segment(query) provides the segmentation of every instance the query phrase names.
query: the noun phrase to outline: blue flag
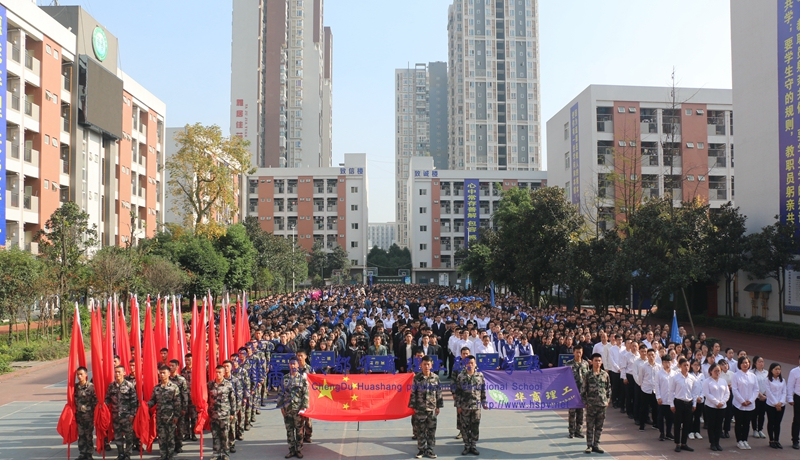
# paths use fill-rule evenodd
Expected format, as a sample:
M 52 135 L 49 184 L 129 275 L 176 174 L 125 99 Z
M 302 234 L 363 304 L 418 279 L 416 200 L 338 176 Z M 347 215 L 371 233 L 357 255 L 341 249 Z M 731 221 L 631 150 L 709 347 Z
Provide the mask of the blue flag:
M 495 286 L 493 280 L 490 284 L 491 305 L 493 307 L 495 307 Z
M 671 328 L 670 341 L 672 343 L 680 343 L 681 341 L 678 330 L 678 325 L 676 313 L 677 312 L 673 311 L 673 320 Z

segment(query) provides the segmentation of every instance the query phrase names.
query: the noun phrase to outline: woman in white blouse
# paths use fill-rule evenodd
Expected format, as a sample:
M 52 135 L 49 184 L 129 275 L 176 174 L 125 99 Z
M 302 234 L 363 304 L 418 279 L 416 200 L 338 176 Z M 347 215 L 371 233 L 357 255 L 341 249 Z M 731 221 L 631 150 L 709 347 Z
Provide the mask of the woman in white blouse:
M 690 372 L 695 378 L 695 383 L 693 387 L 693 396 L 696 400 L 696 409 L 693 414 L 692 423 L 690 427 L 689 439 L 704 439 L 700 432 L 702 410 L 703 404 L 703 382 L 705 379 L 701 371 L 701 362 L 697 360 L 691 360 Z
M 770 447 L 778 449 L 783 449 L 779 441 L 781 424 L 787 401 L 791 401 L 787 394 L 787 385 L 781 374 L 781 367 L 779 363 L 772 363 L 769 368 L 766 384 L 766 398 L 767 427 Z
M 733 400 L 735 419 L 735 432 L 738 449 L 748 450 L 752 447 L 747 443 L 750 427 L 750 421 L 755 408 L 755 402 L 759 396 L 757 379 L 754 374 L 749 372 L 752 363 L 748 357 L 744 356 L 738 359 L 737 366 L 739 371 L 732 376 L 731 389 L 733 396 Z
M 720 452 L 723 450 L 719 444 L 719 440 L 721 436 L 723 417 L 724 419 L 726 406 L 730 393 L 727 382 L 720 377 L 720 369 L 719 365 L 714 363 L 709 365 L 708 370 L 708 376 L 703 381 L 703 389 L 702 393 L 705 401 L 704 406 L 704 418 L 706 422 L 711 450 Z
M 755 402 L 755 408 L 751 422 L 754 438 L 766 438 L 763 432 L 766 408 L 766 385 L 768 373 L 765 367 L 765 363 L 763 357 L 755 356 L 753 359 L 753 369 L 750 371 L 756 376 L 758 387 L 758 396 Z

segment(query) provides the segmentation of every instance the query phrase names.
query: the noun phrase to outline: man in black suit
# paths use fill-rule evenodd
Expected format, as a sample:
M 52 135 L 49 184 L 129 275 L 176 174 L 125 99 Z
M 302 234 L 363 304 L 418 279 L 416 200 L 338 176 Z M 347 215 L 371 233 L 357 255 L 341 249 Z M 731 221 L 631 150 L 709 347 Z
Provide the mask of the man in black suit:
M 433 333 L 438 339 L 440 342 L 444 337 L 446 329 L 446 325 L 442 319 L 441 315 L 435 314 L 434 321 L 431 327 Z
M 408 368 L 408 359 L 413 357 L 416 348 L 413 342 L 413 335 L 409 332 L 405 332 L 404 341 L 395 349 L 396 361 L 396 369 L 400 372 L 406 372 Z

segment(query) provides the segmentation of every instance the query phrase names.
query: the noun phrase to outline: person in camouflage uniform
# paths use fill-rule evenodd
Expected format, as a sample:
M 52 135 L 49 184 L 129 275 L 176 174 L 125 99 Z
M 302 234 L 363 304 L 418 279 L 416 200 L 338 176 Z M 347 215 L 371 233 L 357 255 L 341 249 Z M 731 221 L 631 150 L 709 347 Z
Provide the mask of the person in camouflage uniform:
M 303 420 L 303 437 L 304 443 L 312 443 L 313 427 L 311 419 L 307 417 L 301 416 Z M 301 351 L 297 353 L 299 365 L 299 369 L 301 373 L 305 374 L 309 374 L 314 373 L 309 363 L 306 362 L 307 357 L 305 352 Z
M 180 393 L 180 407 L 177 408 L 180 415 L 180 421 L 176 425 L 175 448 L 175 453 L 182 453 L 183 437 L 187 434 L 186 427 L 186 416 L 188 409 L 190 388 L 187 379 L 179 374 L 180 364 L 178 360 L 174 359 L 169 361 L 170 377 L 170 381 L 178 386 Z
M 248 407 L 246 419 L 246 431 L 255 421 L 256 407 L 260 407 L 262 403 L 261 398 L 261 387 L 266 384 L 265 379 L 266 375 L 264 371 L 265 365 L 261 352 L 257 350 L 257 345 L 254 341 L 249 344 L 247 351 L 248 357 L 246 366 L 248 369 L 251 388 L 250 391 L 250 399 L 251 403 Z
M 278 394 L 276 403 L 281 409 L 287 433 L 287 440 L 290 452 L 284 458 L 298 457 L 303 458 L 302 450 L 303 444 L 303 421 L 298 411 L 308 408 L 309 401 L 308 382 L 305 375 L 300 372 L 298 358 L 292 357 L 289 361 L 289 372 L 283 377 L 282 386 Z
M 470 356 L 471 352 L 469 348 L 465 346 L 460 349 L 460 358 L 456 359 L 454 367 L 452 381 L 456 382 L 457 379 L 460 372 L 464 370 L 464 365 L 466 358 Z M 461 413 L 457 412 L 456 417 L 457 427 L 458 433 L 454 439 L 463 439 L 462 426 L 462 418 Z M 455 399 L 454 404 L 455 406 Z
M 236 452 L 235 444 L 236 438 L 236 415 L 239 410 L 242 401 L 241 396 L 243 389 L 241 386 L 242 382 L 232 374 L 233 366 L 233 362 L 230 360 L 225 360 L 222 364 L 224 368 L 224 379 L 230 383 L 233 389 L 234 398 L 236 403 L 231 409 L 230 413 L 231 419 L 230 423 L 228 423 L 228 432 L 227 436 L 228 442 L 228 451 L 232 453 Z
M 583 351 L 582 347 L 575 347 L 573 351 L 573 359 L 566 362 L 565 365 L 571 367 L 576 384 L 576 388 L 582 388 L 585 376 L 589 371 L 589 366 L 587 362 L 582 359 Z M 569 409 L 569 438 L 577 437 L 583 438 L 582 428 L 584 419 L 584 409 Z
M 610 378 L 607 372 L 601 368 L 602 364 L 602 357 L 600 353 L 594 353 L 592 356 L 592 366 L 589 372 L 585 374 L 580 393 L 583 401 L 586 407 L 586 436 L 587 444 L 586 453 L 604 453 L 604 450 L 599 447 L 599 442 L 603 427 L 606 415 L 606 410 L 610 402 L 611 383 Z
M 180 390 L 177 385 L 170 381 L 170 372 L 168 367 L 163 365 L 158 368 L 159 383 L 154 389 L 148 404 L 151 409 L 157 405 L 156 420 L 156 428 L 159 446 L 161 460 L 170 460 L 174 458 L 175 448 L 175 426 L 180 415 L 181 399 Z
M 197 418 L 196 408 L 193 403 L 191 395 L 191 387 L 193 362 L 191 353 L 186 353 L 185 358 L 186 366 L 181 370 L 181 374 L 186 380 L 190 390 L 189 393 L 188 406 L 186 410 L 186 416 L 182 418 L 181 422 L 183 425 L 184 440 L 191 440 L 196 441 L 197 439 L 194 429 Z
M 249 404 L 249 394 L 250 384 L 248 372 L 240 366 L 240 360 L 238 355 L 231 355 L 232 369 L 231 373 L 234 380 L 238 381 L 237 395 L 238 409 L 235 415 L 235 434 L 234 439 L 239 440 L 243 440 L 243 435 L 245 423 L 244 417 L 246 408 Z
M 118 460 L 125 460 L 130 459 L 134 436 L 133 433 L 133 420 L 138 407 L 138 397 L 136 391 L 135 386 L 125 379 L 125 372 L 123 366 L 117 366 L 114 370 L 114 374 L 115 380 L 109 386 L 105 398 L 105 402 L 109 407 L 113 424 L 116 445 L 118 449 Z
M 418 437 L 417 441 L 418 451 L 416 458 L 420 458 L 424 455 L 430 458 L 438 457 L 434 452 L 437 418 L 443 405 L 442 391 L 438 375 L 431 372 L 433 365 L 433 359 L 429 356 L 424 356 L 420 365 L 421 371 L 414 376 L 408 407 L 412 408 L 415 412 L 412 417 L 417 428 Z
M 208 409 L 212 435 L 213 439 L 213 451 L 217 459 L 224 460 L 228 460 L 229 438 L 229 425 L 232 420 L 234 411 L 236 407 L 236 401 L 235 392 L 231 382 L 225 379 L 225 367 L 222 365 L 217 365 L 215 372 L 215 380 L 208 383 Z
M 483 374 L 476 370 L 477 366 L 475 357 L 470 355 L 466 359 L 463 371 L 457 375 L 454 391 L 454 399 L 458 414 L 461 416 L 461 427 L 465 447 L 461 455 L 473 454 L 479 455 L 476 445 L 479 435 L 479 429 L 481 414 L 481 407 L 487 409 L 486 387 Z
M 132 384 L 136 388 L 137 381 L 136 380 L 136 363 L 134 358 L 129 361 L 130 369 L 130 373 L 125 376 L 125 380 Z M 140 450 L 140 442 L 134 431 L 132 445 L 132 450 Z M 137 407 L 138 405 L 138 399 L 137 401 Z
M 238 351 L 240 366 L 243 372 L 247 374 L 247 381 L 248 385 L 246 389 L 247 398 L 245 398 L 246 402 L 242 409 L 243 415 L 244 431 L 249 431 L 251 427 L 252 412 L 254 411 L 255 395 L 256 384 L 253 380 L 257 374 L 253 368 L 254 359 L 251 359 L 252 353 L 248 347 L 240 347 Z
M 257 330 L 255 333 L 257 349 L 262 359 L 262 370 L 266 380 L 267 370 L 268 365 L 275 347 L 274 343 L 263 338 L 263 331 Z M 262 382 L 262 383 L 259 389 L 259 405 L 262 405 L 267 396 L 268 388 L 267 382 Z
M 75 413 L 78 435 L 78 444 L 80 455 L 77 460 L 91 460 L 93 449 L 94 413 L 95 408 L 98 402 L 93 383 L 88 381 L 88 371 L 85 367 L 81 366 L 76 371 L 77 382 L 74 391 Z

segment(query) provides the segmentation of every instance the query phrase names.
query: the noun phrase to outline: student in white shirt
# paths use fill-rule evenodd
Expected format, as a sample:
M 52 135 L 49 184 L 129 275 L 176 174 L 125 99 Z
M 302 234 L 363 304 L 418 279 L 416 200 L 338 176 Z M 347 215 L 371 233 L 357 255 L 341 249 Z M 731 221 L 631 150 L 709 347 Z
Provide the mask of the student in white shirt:
M 673 414 L 670 408 L 672 404 L 672 399 L 670 395 L 670 380 L 674 374 L 671 367 L 671 358 L 667 355 L 662 358 L 662 367 L 656 374 L 655 396 L 658 404 L 657 421 L 657 426 L 660 432 L 659 441 L 670 440 L 674 439 L 672 435 L 673 419 Z
M 758 384 L 755 375 L 749 372 L 752 363 L 748 357 L 741 357 L 738 361 L 738 371 L 733 376 L 731 384 L 735 415 L 735 431 L 737 442 L 737 448 L 750 451 L 751 447 L 747 442 L 750 428 L 750 421 L 755 408 L 755 402 L 758 396 Z
M 800 376 L 800 367 L 795 367 L 790 372 L 787 381 L 787 400 L 789 404 L 793 406 L 793 418 L 791 428 L 791 432 L 792 448 L 796 450 L 800 448 L 800 403 Z
M 676 446 L 675 451 L 694 451 L 687 443 L 691 425 L 692 415 L 696 408 L 696 399 L 694 396 L 695 377 L 689 373 L 690 366 L 689 361 L 682 357 L 679 361 L 679 367 L 680 371 L 674 374 L 670 380 L 671 409 L 675 415 L 674 433 Z
M 724 379 L 728 385 L 729 389 L 729 398 L 726 405 L 725 415 L 723 421 L 723 427 L 722 438 L 729 438 L 731 434 L 729 434 L 734 412 L 733 399 L 733 393 L 731 389 L 733 373 L 729 368 L 728 362 L 725 358 L 721 358 L 717 363 L 720 367 L 720 377 Z
M 701 422 L 701 418 L 703 411 L 703 382 L 705 378 L 701 371 L 701 362 L 697 360 L 691 360 L 690 365 L 690 373 L 694 376 L 695 380 L 693 390 L 693 394 L 695 401 L 696 409 L 693 414 L 691 427 L 689 435 L 689 439 L 696 439 L 701 440 L 703 437 L 700 432 Z
M 647 360 L 639 368 L 639 378 L 641 390 L 640 410 L 639 419 L 639 432 L 643 431 L 649 415 L 652 412 L 652 419 L 655 423 L 657 420 L 658 403 L 655 395 L 655 386 L 656 376 L 659 368 L 655 361 L 655 350 L 649 349 L 646 354 Z
M 787 383 L 783 378 L 781 374 L 781 367 L 779 363 L 772 363 L 769 368 L 766 389 L 767 401 L 766 399 L 767 428 L 770 445 L 771 448 L 783 449 L 779 441 L 781 425 L 787 402 L 791 401 L 790 397 L 787 393 Z
M 708 377 L 703 380 L 703 396 L 705 401 L 704 416 L 707 426 L 709 442 L 712 450 L 721 452 L 723 450 L 719 444 L 725 412 L 730 394 L 727 382 L 721 376 L 721 367 L 717 364 L 712 364 L 709 368 L 708 373 Z
M 755 402 L 755 407 L 751 421 L 751 425 L 754 438 L 766 438 L 763 431 L 766 409 L 766 385 L 768 373 L 765 367 L 765 363 L 763 357 L 755 356 L 753 359 L 753 367 L 750 372 L 756 376 L 758 387 L 758 396 Z

